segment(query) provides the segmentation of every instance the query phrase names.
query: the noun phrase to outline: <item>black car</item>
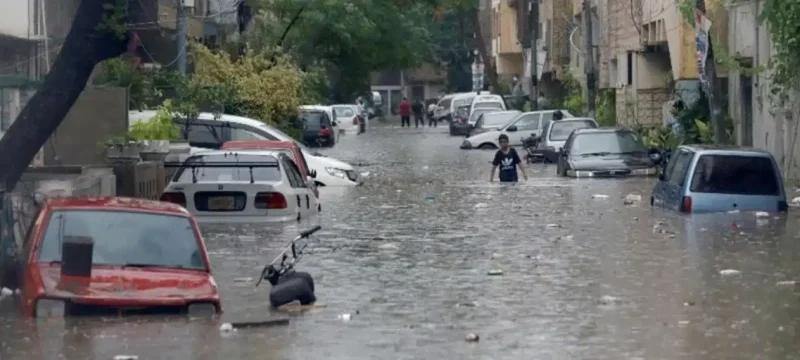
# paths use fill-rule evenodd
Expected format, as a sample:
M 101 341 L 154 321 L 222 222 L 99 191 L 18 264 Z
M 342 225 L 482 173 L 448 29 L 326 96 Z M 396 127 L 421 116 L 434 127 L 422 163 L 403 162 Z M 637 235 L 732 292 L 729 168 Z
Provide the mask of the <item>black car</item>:
M 452 118 L 449 124 L 449 134 L 452 136 L 462 136 L 469 133 L 471 126 L 468 122 L 470 105 L 465 105 L 457 108 L 455 113 Z
M 567 177 L 609 177 L 632 176 L 654 176 L 658 174 L 661 154 L 659 150 L 646 148 L 638 134 L 631 129 L 601 128 L 576 129 L 568 138 L 557 160 L 557 175 Z
M 303 133 L 303 142 L 308 146 L 324 146 L 331 147 L 335 145 L 335 135 L 333 127 L 337 124 L 328 115 L 324 110 L 303 110 L 298 117 L 298 123 Z

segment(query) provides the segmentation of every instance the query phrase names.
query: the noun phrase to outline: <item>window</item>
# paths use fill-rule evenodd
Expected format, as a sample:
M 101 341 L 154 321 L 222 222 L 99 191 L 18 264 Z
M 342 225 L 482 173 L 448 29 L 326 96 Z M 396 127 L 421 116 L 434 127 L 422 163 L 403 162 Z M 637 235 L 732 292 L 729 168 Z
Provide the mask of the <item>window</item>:
M 439 106 L 445 109 L 449 109 L 452 101 L 451 97 L 446 99 L 443 99 L 439 102 L 437 106 Z
M 540 114 L 530 114 L 522 117 L 513 124 L 517 127 L 518 131 L 526 130 L 530 131 L 531 130 L 535 130 L 539 129 L 540 121 Z
M 282 163 L 291 187 L 296 188 L 302 188 L 306 187 L 305 182 L 296 166 L 294 162 L 284 156 L 282 158 Z
M 321 129 L 323 125 L 330 127 L 327 119 L 327 115 L 322 112 L 304 112 L 299 116 L 302 122 L 305 130 L 315 131 Z
M 355 113 L 352 108 L 340 106 L 341 107 L 334 107 L 334 111 L 337 117 L 342 117 L 349 118 L 355 116 Z
M 771 158 L 760 156 L 718 155 L 701 155 L 698 159 L 692 178 L 691 192 L 751 195 L 780 195 L 780 185 Z
M 633 83 L 633 53 L 628 51 L 627 56 L 627 85 L 632 85 Z
M 685 182 L 685 177 L 694 154 L 694 153 L 685 150 L 681 150 L 679 154 L 668 164 L 668 168 L 666 172 L 668 176 L 667 180 L 671 183 L 676 185 L 682 187 Z
M 503 109 L 503 104 L 499 102 L 481 102 L 479 103 L 475 103 L 474 106 L 475 109 Z
M 475 123 L 477 120 L 481 115 L 495 111 L 497 111 L 497 109 L 475 109 L 470 116 L 469 121 L 471 123 Z
M 548 137 L 549 141 L 562 141 L 566 140 L 573 131 L 577 129 L 588 128 L 595 128 L 597 127 L 594 121 L 590 120 L 570 121 L 565 121 L 555 121 L 551 123 L 551 129 Z
M 515 117 L 521 113 L 518 112 L 500 112 L 496 113 L 485 114 L 482 118 L 483 120 L 482 124 L 485 126 L 497 127 L 505 125 Z
M 207 144 L 213 144 L 217 143 L 220 144 L 224 142 L 223 131 L 223 127 L 219 125 L 211 124 L 196 120 L 188 120 L 188 126 L 184 123 L 179 125 L 183 138 L 188 140 L 190 143 Z
M 273 140 L 252 131 L 245 129 L 236 127 L 232 127 L 230 137 L 231 135 L 231 140 L 235 141 L 240 140 Z
M 256 167 L 252 168 L 252 178 L 256 181 L 276 182 L 281 180 L 281 176 L 280 171 L 277 166 L 277 160 L 274 156 L 263 155 L 239 154 L 234 152 L 233 154 L 196 155 L 189 158 L 185 161 L 183 166 L 177 171 L 174 178 L 176 182 L 185 183 L 191 183 L 195 179 L 199 182 L 244 181 L 250 181 L 251 177 L 251 169 L 244 166 L 236 166 L 236 163 L 246 163 L 250 164 L 255 163 L 265 164 L 274 163 L 275 167 Z M 207 167 L 199 166 L 204 163 L 230 163 L 232 167 Z M 197 165 L 194 169 L 191 165 Z
M 65 210 L 53 212 L 40 247 L 39 262 L 62 262 L 62 243 L 70 237 L 91 239 L 94 243 L 93 256 L 93 264 L 118 265 L 145 265 L 174 268 L 206 270 L 195 233 L 189 219 L 185 217 L 141 212 L 98 210 Z
M 575 155 L 603 153 L 610 153 L 614 154 L 627 153 L 646 153 L 647 150 L 639 136 L 631 131 L 619 131 L 617 132 L 609 132 L 582 134 L 574 137 L 570 149 L 571 153 Z

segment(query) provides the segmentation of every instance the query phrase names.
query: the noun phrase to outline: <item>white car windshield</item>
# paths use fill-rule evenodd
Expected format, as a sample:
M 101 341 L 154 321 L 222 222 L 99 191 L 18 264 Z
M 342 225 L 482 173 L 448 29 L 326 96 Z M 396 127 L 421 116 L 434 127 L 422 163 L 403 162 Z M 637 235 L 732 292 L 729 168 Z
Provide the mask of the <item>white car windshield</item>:
M 39 262 L 62 262 L 62 247 L 65 241 L 91 241 L 93 245 L 92 263 L 98 265 L 180 268 L 185 269 L 206 270 L 198 240 L 188 218 L 179 216 L 129 211 L 95 210 L 59 210 L 52 214 L 40 247 Z
M 234 155 L 229 154 L 197 155 L 191 157 L 186 160 L 181 168 L 175 174 L 175 181 L 181 183 L 206 182 L 223 182 L 227 181 L 250 182 L 252 173 L 252 180 L 262 182 L 276 182 L 282 179 L 281 172 L 277 165 L 277 159 L 272 155 L 241 154 L 234 153 Z M 276 166 L 262 167 L 256 167 L 250 168 L 236 165 L 237 163 L 257 164 L 273 164 Z M 231 167 L 222 167 L 218 166 L 210 167 L 203 167 L 202 163 L 226 164 L 230 163 Z

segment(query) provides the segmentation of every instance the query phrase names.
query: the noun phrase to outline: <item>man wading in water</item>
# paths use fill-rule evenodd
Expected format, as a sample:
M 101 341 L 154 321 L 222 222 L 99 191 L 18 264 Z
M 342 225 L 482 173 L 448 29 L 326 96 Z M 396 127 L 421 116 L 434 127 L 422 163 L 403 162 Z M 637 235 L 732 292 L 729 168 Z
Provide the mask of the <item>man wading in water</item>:
M 500 166 L 499 177 L 500 182 L 517 182 L 518 180 L 517 167 L 522 174 L 524 179 L 527 181 L 528 177 L 522 165 L 520 158 L 515 150 L 509 146 L 509 140 L 507 135 L 504 134 L 500 135 L 498 141 L 501 149 L 496 152 L 492 165 L 493 164 L 490 176 L 490 182 L 493 182 L 496 169 Z

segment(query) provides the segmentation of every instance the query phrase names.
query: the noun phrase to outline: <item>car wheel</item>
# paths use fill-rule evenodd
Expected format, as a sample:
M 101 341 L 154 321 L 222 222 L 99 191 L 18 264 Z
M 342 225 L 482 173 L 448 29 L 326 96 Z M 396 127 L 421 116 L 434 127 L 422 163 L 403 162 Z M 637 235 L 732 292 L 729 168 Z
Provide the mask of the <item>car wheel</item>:
M 479 149 L 483 150 L 487 150 L 496 149 L 495 145 L 488 143 L 484 143 L 479 146 Z

